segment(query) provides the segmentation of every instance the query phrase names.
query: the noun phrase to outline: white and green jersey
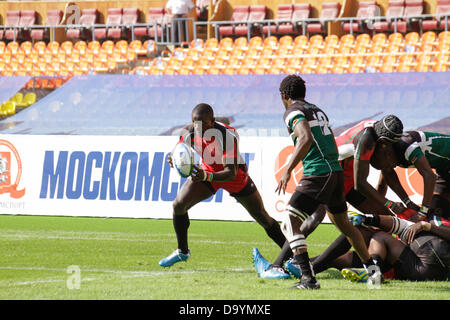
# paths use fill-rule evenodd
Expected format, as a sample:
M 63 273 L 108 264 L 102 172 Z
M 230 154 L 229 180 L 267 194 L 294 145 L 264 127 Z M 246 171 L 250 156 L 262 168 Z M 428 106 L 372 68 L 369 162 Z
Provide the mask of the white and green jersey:
M 294 133 L 294 128 L 299 122 L 304 120 L 308 121 L 314 140 L 309 151 L 302 161 L 304 170 L 303 175 L 322 175 L 331 172 L 343 171 L 338 160 L 339 155 L 334 136 L 328 122 L 328 118 L 324 112 L 316 106 L 303 101 L 295 101 L 286 111 L 283 117 L 289 133 L 295 145 L 297 144 L 297 137 Z
M 408 131 L 406 136 L 402 137 L 400 141 L 395 143 L 393 146 L 398 159 L 399 159 L 399 166 L 406 167 L 414 166 L 416 161 L 424 155 L 432 168 L 437 169 L 450 168 L 450 135 L 429 132 L 415 131 Z

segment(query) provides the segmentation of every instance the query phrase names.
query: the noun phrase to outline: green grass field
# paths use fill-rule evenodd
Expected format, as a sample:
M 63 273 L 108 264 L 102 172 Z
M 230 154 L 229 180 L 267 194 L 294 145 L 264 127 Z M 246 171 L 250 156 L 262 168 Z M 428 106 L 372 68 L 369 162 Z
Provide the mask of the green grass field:
M 337 270 L 331 269 L 318 275 L 322 289 L 314 291 L 286 290 L 295 284 L 296 280 L 265 280 L 258 278 L 251 260 L 252 246 L 258 247 L 263 255 L 271 261 L 280 252 L 257 223 L 243 222 L 191 221 L 189 238 L 192 255 L 188 262 L 180 263 L 169 269 L 159 268 L 158 261 L 177 247 L 171 220 L 80 218 L 74 217 L 2 216 L 0 219 L 0 298 L 9 300 L 22 299 L 73 299 L 192 300 L 260 300 L 355 299 L 359 300 L 396 299 L 444 300 L 450 299 L 450 282 L 426 282 L 388 281 L 379 289 L 369 289 L 365 284 L 351 283 L 343 279 Z M 310 257 L 321 253 L 338 235 L 333 225 L 321 225 L 308 239 Z M 79 289 L 71 285 L 74 274 L 68 273 L 68 266 L 77 266 L 80 271 L 81 281 Z

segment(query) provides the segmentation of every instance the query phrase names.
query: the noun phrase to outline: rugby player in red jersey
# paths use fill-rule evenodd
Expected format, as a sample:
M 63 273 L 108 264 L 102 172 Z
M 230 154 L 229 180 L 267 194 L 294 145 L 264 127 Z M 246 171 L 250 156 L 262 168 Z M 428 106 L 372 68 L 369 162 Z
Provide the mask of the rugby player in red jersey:
M 254 183 L 248 173 L 247 167 L 239 151 L 239 139 L 235 129 L 225 124 L 215 121 L 213 108 L 209 105 L 202 102 L 192 110 L 192 123 L 184 128 L 179 143 L 183 142 L 191 146 L 203 159 L 200 167 L 194 166 L 193 174 L 186 180 L 173 203 L 173 223 L 178 243 L 178 249 L 168 256 L 160 261 L 159 265 L 163 267 L 169 267 L 178 262 L 187 260 L 190 256 L 190 251 L 188 245 L 188 229 L 190 224 L 188 210 L 198 203 L 214 195 L 218 189 L 222 188 L 230 193 L 265 230 L 268 235 L 278 246 L 282 247 L 286 239 L 277 221 L 266 212 L 262 199 Z M 169 157 L 169 162 L 172 167 L 171 157 Z

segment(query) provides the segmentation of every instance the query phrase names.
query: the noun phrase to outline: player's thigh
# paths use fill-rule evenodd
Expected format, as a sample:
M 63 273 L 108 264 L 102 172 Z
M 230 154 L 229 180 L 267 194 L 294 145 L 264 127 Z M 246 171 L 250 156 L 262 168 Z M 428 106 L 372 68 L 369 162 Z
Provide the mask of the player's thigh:
M 352 189 L 346 196 L 346 201 L 350 204 L 355 208 L 363 213 L 369 214 L 388 215 L 392 215 L 389 209 L 380 204 L 372 199 L 366 197 L 356 190 Z
M 191 178 L 188 178 L 177 195 L 174 201 L 173 205 L 175 214 L 183 214 L 192 207 L 196 204 L 212 196 L 214 192 L 206 183 L 200 182 L 193 182 Z
M 244 196 L 235 196 L 236 199 L 248 212 L 258 223 L 264 226 L 268 226 L 272 223 L 274 219 L 269 215 L 265 209 L 261 196 L 258 190 L 255 190 L 252 194 Z

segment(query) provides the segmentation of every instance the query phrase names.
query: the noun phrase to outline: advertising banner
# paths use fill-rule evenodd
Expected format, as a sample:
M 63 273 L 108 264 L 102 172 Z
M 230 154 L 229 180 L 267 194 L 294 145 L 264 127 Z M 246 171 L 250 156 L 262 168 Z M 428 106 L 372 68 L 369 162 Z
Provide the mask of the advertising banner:
M 180 177 L 175 170 L 171 168 L 166 159 L 179 139 L 174 136 L 127 136 L 1 135 L 0 140 L 0 214 L 118 217 L 139 218 L 172 218 L 172 203 L 186 179 Z M 268 213 L 279 221 L 290 196 L 302 175 L 301 164 L 297 167 L 284 195 L 279 196 L 274 192 L 293 148 L 291 140 L 287 137 L 240 137 L 240 151 L 248 166 L 250 175 L 258 188 Z M 241 205 L 224 190 L 219 190 L 215 195 L 197 205 L 189 211 L 190 219 L 252 221 L 253 220 Z M 407 185 L 407 191 L 415 202 L 420 202 L 422 190 L 421 179 L 414 170 L 398 170 L 401 181 Z M 379 173 L 372 169 L 368 180 L 375 185 L 378 180 Z M 393 200 L 399 199 L 388 190 L 388 197 Z

